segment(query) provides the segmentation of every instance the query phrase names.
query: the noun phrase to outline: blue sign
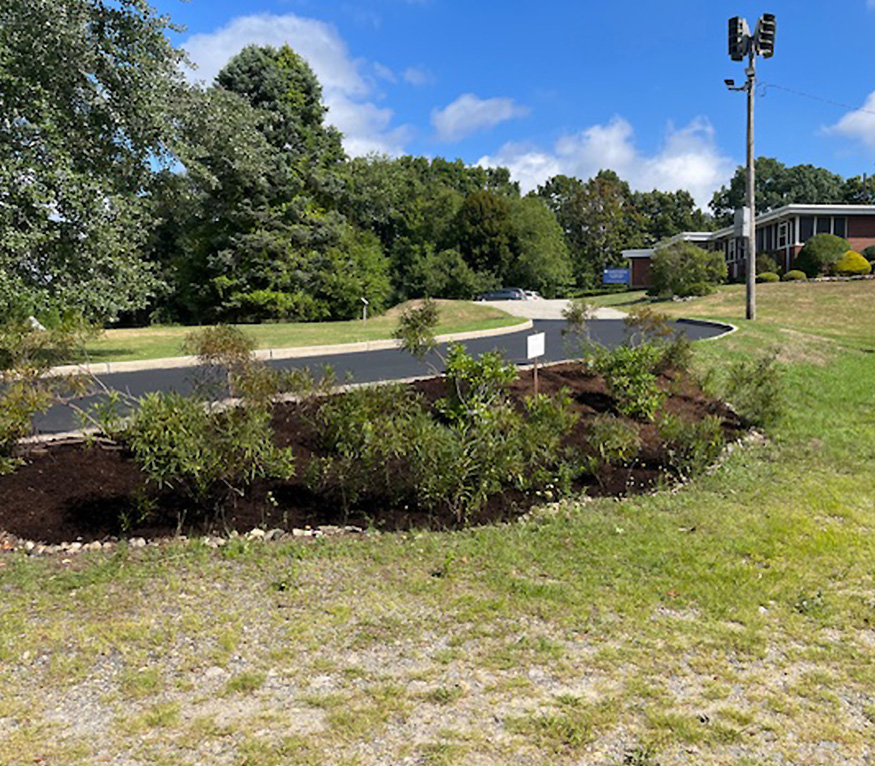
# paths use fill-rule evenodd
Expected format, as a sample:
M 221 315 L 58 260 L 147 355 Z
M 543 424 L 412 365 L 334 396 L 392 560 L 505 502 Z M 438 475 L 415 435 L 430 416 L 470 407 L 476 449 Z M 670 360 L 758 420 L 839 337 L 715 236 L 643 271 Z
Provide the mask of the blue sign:
M 630 270 L 626 268 L 606 268 L 603 272 L 603 284 L 630 284 Z

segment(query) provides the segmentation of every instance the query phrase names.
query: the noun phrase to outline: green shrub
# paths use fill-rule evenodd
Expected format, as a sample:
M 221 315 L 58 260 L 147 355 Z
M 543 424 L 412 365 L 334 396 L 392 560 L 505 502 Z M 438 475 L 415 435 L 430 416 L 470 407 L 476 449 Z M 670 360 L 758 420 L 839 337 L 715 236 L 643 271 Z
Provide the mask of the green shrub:
M 730 365 L 725 390 L 725 397 L 748 424 L 768 428 L 775 426 L 783 416 L 785 409 L 785 396 L 783 382 L 775 354 L 754 359 L 741 360 Z
M 867 259 L 870 263 L 875 260 L 875 245 L 869 245 L 861 251 L 861 255 Z
M 860 254 L 852 250 L 847 250 L 832 266 L 831 273 L 842 276 L 856 276 L 869 274 L 872 270 L 870 263 Z
M 756 274 L 772 272 L 776 273 L 778 268 L 776 260 L 772 256 L 762 253 L 756 256 Z
M 392 332 L 392 337 L 400 341 L 401 347 L 420 361 L 437 346 L 434 331 L 439 321 L 439 305 L 428 297 L 418 306 L 405 309 L 401 316 L 397 328 Z
M 659 388 L 655 372 L 662 359 L 662 350 L 653 344 L 642 344 L 635 347 L 624 345 L 602 355 L 597 361 L 597 369 L 604 378 L 608 390 L 615 398 L 618 410 L 627 416 L 651 421 L 665 398 L 665 394 Z
M 607 467 L 611 465 L 625 466 L 632 462 L 640 451 L 641 440 L 638 430 L 635 426 L 611 414 L 599 414 L 589 423 L 586 442 L 591 453 L 587 466 L 589 471 L 601 482 L 601 477 Z
M 448 418 L 457 418 L 488 417 L 492 407 L 502 400 L 509 384 L 517 378 L 517 370 L 512 364 L 508 364 L 500 352 L 487 352 L 476 358 L 468 354 L 462 344 L 451 344 L 447 355 L 445 375 L 448 383 L 449 396 L 441 405 L 441 409 Z
M 723 448 L 725 442 L 720 418 L 709 415 L 702 419 L 689 421 L 671 413 L 664 413 L 659 420 L 657 428 L 665 450 L 669 464 L 679 475 L 686 476 L 701 472 L 716 460 Z
M 756 274 L 756 283 L 772 283 L 780 281 L 780 278 L 778 274 L 773 272 L 764 272 Z
M 800 270 L 795 269 L 787 272 L 781 277 L 781 281 L 806 281 L 807 277 L 805 273 Z
M 715 285 L 725 281 L 727 272 L 726 262 L 722 252 L 708 252 L 688 242 L 677 242 L 657 249 L 651 260 L 650 278 L 651 282 L 651 293 L 657 295 L 664 294 L 682 296 L 705 294 Z
M 688 284 L 685 288 L 676 293 L 679 297 L 700 297 L 713 294 L 716 290 L 716 285 L 712 283 L 701 281 Z
M 846 240 L 831 234 L 821 233 L 813 236 L 805 244 L 794 261 L 794 267 L 804 272 L 808 278 L 815 278 L 829 271 L 831 267 L 850 247 Z

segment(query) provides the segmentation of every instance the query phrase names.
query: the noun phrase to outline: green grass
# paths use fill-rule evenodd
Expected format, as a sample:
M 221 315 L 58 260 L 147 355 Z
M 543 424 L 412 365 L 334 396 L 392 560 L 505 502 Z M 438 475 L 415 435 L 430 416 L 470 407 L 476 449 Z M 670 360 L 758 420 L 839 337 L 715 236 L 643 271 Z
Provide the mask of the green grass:
M 183 541 L 107 557 L 104 552 L 65 561 L 6 555 L 0 562 L 0 752 L 15 752 L 23 764 L 45 756 L 70 764 L 129 758 L 145 763 L 509 763 L 775 763 L 861 764 L 866 762 L 875 711 L 871 637 L 875 624 L 875 411 L 872 404 L 875 354 L 865 352 L 875 321 L 874 283 L 772 286 L 759 290 L 759 321 L 742 321 L 744 302 L 739 288 L 667 308 L 689 316 L 712 316 L 740 325 L 737 334 L 696 346 L 699 366 L 717 366 L 780 346 L 790 409 L 768 441 L 733 450 L 718 469 L 674 491 L 616 501 L 565 502 L 517 523 L 449 533 L 415 532 L 250 545 L 231 557 Z M 80 729 L 79 700 L 97 685 L 104 695 L 86 708 L 109 722 L 97 738 Z M 229 666 L 220 679 L 209 680 L 219 649 Z M 454 564 L 445 578 L 431 575 L 450 559 Z
M 366 324 L 360 320 L 335 322 L 297 323 L 277 323 L 237 326 L 253 339 L 258 349 L 303 347 L 390 339 L 403 307 L 397 307 L 382 315 L 368 318 Z M 187 335 L 202 328 L 191 326 L 154 326 L 154 327 L 106 330 L 100 337 L 87 345 L 86 352 L 92 362 L 128 361 L 175 357 L 185 354 L 183 347 Z M 440 323 L 436 330 L 439 335 L 510 326 L 525 321 L 490 306 L 464 301 L 438 301 L 440 308 Z

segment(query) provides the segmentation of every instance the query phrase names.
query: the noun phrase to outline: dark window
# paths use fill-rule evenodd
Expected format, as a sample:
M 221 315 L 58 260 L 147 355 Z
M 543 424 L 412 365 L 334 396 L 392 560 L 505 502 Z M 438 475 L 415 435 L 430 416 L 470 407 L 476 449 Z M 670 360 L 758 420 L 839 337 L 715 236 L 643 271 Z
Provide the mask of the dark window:
M 819 216 L 816 220 L 816 233 L 830 233 L 830 229 L 831 219 L 828 217 Z
M 765 245 L 765 251 L 770 251 L 774 249 L 773 234 L 774 230 L 774 226 L 768 226 L 766 230 Z
M 804 243 L 814 235 L 814 218 L 809 216 L 800 217 L 800 231 L 799 242 Z
M 765 239 L 765 231 L 761 228 L 756 231 L 756 243 L 757 251 L 762 251 L 766 245 L 764 243 Z
M 833 233 L 837 236 L 844 238 L 847 236 L 847 219 L 844 217 L 834 217 L 834 231 Z

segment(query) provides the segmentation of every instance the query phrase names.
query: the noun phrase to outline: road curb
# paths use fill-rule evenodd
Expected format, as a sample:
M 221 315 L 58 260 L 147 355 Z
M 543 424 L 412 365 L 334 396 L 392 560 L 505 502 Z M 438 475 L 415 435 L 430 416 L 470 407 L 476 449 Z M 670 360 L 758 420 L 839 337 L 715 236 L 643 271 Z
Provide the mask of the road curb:
M 686 318 L 677 318 L 674 323 L 681 323 L 706 327 L 714 327 L 722 329 L 724 332 L 719 335 L 699 339 L 697 342 L 706 341 L 713 341 L 724 337 L 737 331 L 738 327 L 732 324 L 728 323 L 710 320 Z
M 137 361 L 90 363 L 79 365 L 65 365 L 52 368 L 48 373 L 55 376 L 84 373 L 96 375 L 162 369 L 173 369 L 197 366 L 199 361 L 197 356 L 181 356 L 168 358 Z M 329 354 L 347 354 L 400 348 L 400 341 L 393 339 L 378 340 L 353 343 L 256 350 L 254 354 L 256 358 L 268 361 L 311 357 Z M 443 343 L 493 337 L 524 331 L 533 327 L 533 321 L 529 319 L 515 325 L 436 336 L 437 343 Z

